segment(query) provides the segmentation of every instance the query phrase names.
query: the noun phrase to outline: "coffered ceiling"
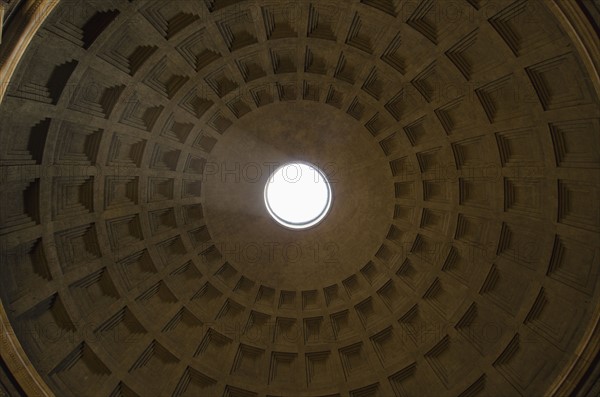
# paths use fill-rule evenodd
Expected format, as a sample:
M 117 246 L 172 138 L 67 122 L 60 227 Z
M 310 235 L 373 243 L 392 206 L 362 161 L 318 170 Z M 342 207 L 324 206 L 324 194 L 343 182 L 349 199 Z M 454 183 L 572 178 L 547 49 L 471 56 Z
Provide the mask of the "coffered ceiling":
M 567 395 L 575 390 L 598 349 L 600 242 L 600 114 L 596 52 L 582 27 L 590 25 L 575 1 L 399 0 L 308 1 L 228 0 L 125 1 L 63 0 L 44 19 L 38 14 L 48 2 L 26 2 L 2 51 L 6 79 L 0 110 L 0 220 L 3 350 L 18 383 L 29 393 L 82 396 L 472 396 Z M 271 219 L 263 203 L 263 191 L 273 165 L 298 160 L 319 165 L 332 181 L 333 203 L 330 214 L 319 225 L 304 231 L 287 230 Z

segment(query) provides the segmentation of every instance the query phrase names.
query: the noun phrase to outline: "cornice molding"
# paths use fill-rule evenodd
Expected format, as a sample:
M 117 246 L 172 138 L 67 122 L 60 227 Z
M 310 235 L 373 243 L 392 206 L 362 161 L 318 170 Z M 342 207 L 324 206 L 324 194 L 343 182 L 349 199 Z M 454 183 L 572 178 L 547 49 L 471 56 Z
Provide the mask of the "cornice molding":
M 552 0 L 547 3 L 550 9 L 557 19 L 563 29 L 574 43 L 589 76 L 596 95 L 600 99 L 600 44 L 597 33 L 584 12 L 576 0 Z M 576 350 L 571 363 L 565 369 L 561 376 L 556 379 L 549 389 L 548 395 L 557 397 L 574 395 L 584 397 L 585 390 L 576 390 L 579 384 L 585 381 L 584 377 L 590 367 L 594 365 L 594 359 L 600 350 L 600 306 L 597 306 L 590 327 Z
M 0 104 L 1 104 L 13 75 L 23 55 L 26 51 L 32 39 L 50 13 L 58 4 L 60 0 L 27 0 L 7 28 L 0 47 Z M 55 396 L 41 377 L 32 364 L 17 338 L 11 325 L 4 307 L 0 301 L 0 353 L 14 377 L 28 396 Z
M 21 59 L 28 47 L 32 39 L 47 17 L 55 7 L 59 4 L 60 0 L 28 0 L 19 11 L 8 27 L 0 45 L 0 105 L 5 95 L 9 83 Z

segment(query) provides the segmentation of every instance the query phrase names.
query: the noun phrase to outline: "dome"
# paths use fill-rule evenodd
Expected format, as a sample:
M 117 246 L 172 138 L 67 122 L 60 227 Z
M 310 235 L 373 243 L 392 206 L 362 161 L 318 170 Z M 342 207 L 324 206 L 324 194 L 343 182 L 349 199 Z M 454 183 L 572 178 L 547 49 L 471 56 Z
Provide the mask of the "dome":
M 600 132 L 598 6 L 586 0 L 291 0 L 21 0 L 2 4 L 3 35 L 0 50 L 0 275 L 0 395 L 87 396 L 362 396 L 593 396 L 597 391 L 600 301 Z

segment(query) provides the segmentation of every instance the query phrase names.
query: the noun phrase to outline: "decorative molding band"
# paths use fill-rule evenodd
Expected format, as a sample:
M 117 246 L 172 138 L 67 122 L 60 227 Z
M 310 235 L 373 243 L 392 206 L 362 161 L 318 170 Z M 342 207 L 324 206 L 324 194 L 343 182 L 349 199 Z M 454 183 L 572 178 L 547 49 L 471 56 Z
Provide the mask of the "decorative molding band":
M 0 48 L 0 105 L 1 105 L 11 79 L 22 57 L 26 51 L 32 39 L 44 22 L 46 18 L 58 4 L 60 0 L 26 0 L 26 2 L 14 17 L 7 29 Z M 51 397 L 55 395 L 43 380 L 30 361 L 19 341 L 10 323 L 4 307 L 0 301 L 0 353 L 14 377 L 28 396 L 46 396 Z
M 60 0 L 27 0 L 27 1 L 12 21 L 8 27 L 5 35 L 2 39 L 2 45 L 0 48 L 0 105 L 8 88 L 8 85 L 21 59 L 28 47 L 32 39 L 53 9 L 59 4 Z
M 596 31 L 576 0 L 553 0 L 546 3 L 551 11 L 575 45 L 588 74 L 591 78 L 590 82 L 594 88 L 596 96 L 600 96 L 600 45 Z M 600 306 L 597 305 L 593 318 L 587 331 L 580 344 L 574 353 L 572 362 L 555 381 L 549 388 L 547 395 L 556 397 L 568 395 L 585 396 L 585 390 L 576 390 L 581 382 L 585 382 L 584 376 L 594 364 L 594 360 L 600 351 L 600 341 L 598 336 L 600 331 Z

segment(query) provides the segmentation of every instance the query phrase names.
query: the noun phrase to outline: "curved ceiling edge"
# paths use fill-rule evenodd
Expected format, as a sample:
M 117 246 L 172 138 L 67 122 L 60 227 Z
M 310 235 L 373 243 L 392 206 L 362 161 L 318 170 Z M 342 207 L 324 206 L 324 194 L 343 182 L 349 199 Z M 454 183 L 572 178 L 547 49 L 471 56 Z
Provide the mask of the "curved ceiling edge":
M 594 76 L 592 84 L 598 96 L 600 93 L 600 80 L 599 76 L 600 62 L 600 45 L 594 28 L 584 14 L 576 0 L 554 0 L 548 2 L 549 8 L 564 30 L 571 38 L 590 76 Z M 578 392 L 576 389 L 590 368 L 594 366 L 594 358 L 598 355 L 600 348 L 599 336 L 600 332 L 600 306 L 597 306 L 593 318 L 593 324 L 588 331 L 586 337 L 582 341 L 571 364 L 567 366 L 555 382 L 548 390 L 548 395 L 557 396 L 573 395 Z
M 60 0 L 25 0 L 26 2 L 9 25 L 3 38 L 3 48 L 0 48 L 0 99 L 1 106 L 7 90 L 8 84 L 28 46 L 34 36 L 51 12 L 58 4 Z M 54 396 L 49 387 L 43 380 L 28 358 L 15 333 L 9 321 L 3 304 L 0 301 L 0 353 L 15 378 L 24 391 L 30 396 Z

